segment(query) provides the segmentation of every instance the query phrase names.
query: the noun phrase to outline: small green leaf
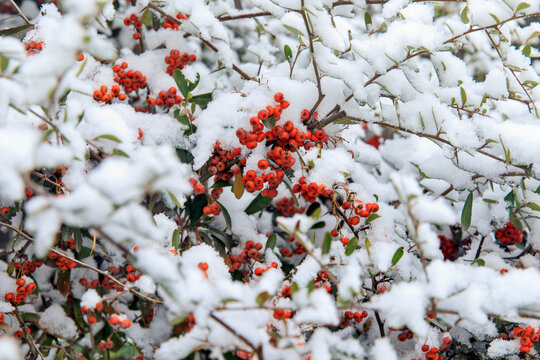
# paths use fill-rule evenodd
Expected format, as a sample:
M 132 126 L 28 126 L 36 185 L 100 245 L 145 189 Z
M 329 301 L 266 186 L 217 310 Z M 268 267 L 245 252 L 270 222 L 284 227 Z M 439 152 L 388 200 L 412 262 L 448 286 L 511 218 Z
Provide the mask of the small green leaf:
M 295 282 L 294 281 L 291 285 L 291 294 L 293 294 L 299 291 L 299 287 L 297 283 Z
M 291 63 L 292 61 L 292 53 L 291 48 L 287 45 L 285 45 L 284 48 L 284 53 L 288 62 Z
M 22 25 L 6 29 L 4 29 L 0 30 L 0 36 L 6 36 L 13 35 L 20 32 L 25 31 L 33 27 L 35 25 L 31 25 L 25 24 L 26 25 Z
M 4 56 L 0 55 L 0 69 L 3 73 L 6 70 L 9 64 L 9 58 L 8 58 Z
M 81 229 L 75 229 L 73 235 L 75 249 L 79 255 L 82 249 L 82 243 L 83 239 L 82 238 L 82 234 Z
M 308 294 L 310 294 L 314 289 L 315 291 L 315 283 L 313 281 L 309 281 L 307 285 Z
M 324 255 L 328 253 L 329 253 L 331 247 L 332 237 L 329 232 L 326 232 L 324 238 L 322 245 L 322 254 Z
M 366 224 L 368 224 L 380 217 L 381 216 L 375 213 L 371 213 L 373 214 L 370 214 L 366 220 Z
M 208 103 L 212 101 L 212 93 L 204 93 L 206 94 L 202 94 L 194 96 L 190 99 L 190 102 L 197 104 L 200 108 L 204 110 L 207 107 Z
M 518 12 L 525 9 L 530 7 L 531 5 L 525 2 L 521 2 L 516 9 L 516 12 Z
M 173 326 L 177 325 L 187 320 L 188 316 L 186 315 L 182 315 L 180 316 L 175 318 L 170 321 L 169 322 L 168 324 L 172 326 Z
M 404 253 L 403 247 L 401 247 L 397 249 L 392 258 L 392 266 L 395 266 L 399 261 L 403 255 Z
M 188 87 L 189 91 L 193 91 L 196 88 L 200 81 L 200 75 L 198 72 L 196 75 L 196 81 L 194 83 L 188 80 Z
M 275 248 L 277 241 L 277 236 L 275 233 L 270 235 L 267 240 L 265 249 L 268 249 L 272 250 Z
M 188 84 L 183 74 L 180 70 L 176 69 L 173 74 L 173 77 L 178 87 L 184 98 L 188 96 L 189 91 Z
M 460 87 L 460 91 L 462 103 L 462 106 L 466 106 L 465 105 L 467 101 L 467 96 L 465 91 L 463 87 Z
M 310 206 L 307 211 L 306 214 L 311 216 L 314 219 L 318 219 L 322 211 L 322 210 L 319 203 L 316 202 L 311 205 Z M 313 208 L 311 207 L 314 206 Z M 311 213 L 310 211 L 311 209 Z M 317 205 L 319 206 L 316 206 Z
M 536 204 L 537 203 L 529 202 L 531 203 L 527 203 L 526 206 L 535 211 L 540 211 L 540 205 Z
M 316 223 L 309 229 L 316 229 L 323 228 L 325 227 L 325 223 L 324 221 L 320 221 Z
M 531 53 L 531 47 L 528 43 L 522 50 L 522 54 L 527 57 L 529 57 Z
M 177 148 L 176 151 L 177 155 L 179 159 L 182 163 L 190 164 L 193 160 L 194 158 L 192 154 L 188 150 Z
M 271 297 L 269 293 L 266 291 L 263 292 L 257 295 L 256 300 L 256 301 L 259 306 L 261 306 Z
M 352 254 L 356 249 L 358 244 L 358 239 L 357 237 L 353 237 L 347 244 L 346 246 L 345 253 L 348 256 Z
M 370 255 L 370 249 L 371 245 L 370 241 L 368 237 L 366 237 L 365 240 L 365 245 L 368 255 Z
M 150 10 L 146 10 L 141 17 L 141 22 L 145 25 L 149 26 L 150 28 L 152 25 L 152 12 L 151 14 Z
M 465 24 L 469 23 L 468 14 L 468 6 L 465 6 L 460 15 L 461 19 L 461 21 Z
M 500 22 L 499 18 L 494 14 L 493 13 L 489 13 L 490 16 L 495 20 L 498 25 Z
M 128 158 L 129 158 L 129 155 L 122 150 L 120 149 L 113 149 L 113 154 L 115 155 L 122 156 Z
M 222 188 L 226 187 L 231 186 L 231 183 L 228 181 L 226 181 L 221 179 L 217 181 L 209 188 L 215 189 L 213 188 Z
M 189 203 L 189 207 L 190 209 L 189 213 L 191 216 L 191 225 L 194 226 L 202 216 L 203 214 L 203 208 L 208 205 L 207 199 L 205 195 L 206 194 L 199 194 Z
M 65 351 L 62 349 L 61 349 L 56 353 L 55 360 L 61 360 L 65 358 Z
M 97 137 L 98 139 L 101 138 L 113 141 L 119 143 L 123 142 L 115 136 L 110 134 L 104 134 Z
M 461 215 L 461 224 L 464 230 L 468 229 L 471 223 L 472 210 L 473 200 L 473 194 L 474 193 L 470 192 L 465 202 Z
M 177 250 L 179 249 L 180 243 L 181 238 L 178 229 L 175 229 L 173 232 L 171 241 L 171 245 Z
M 245 210 L 246 214 L 251 215 L 256 213 L 264 209 L 271 204 L 273 198 L 264 196 L 260 193 L 259 193 L 255 199 L 251 202 Z
M 364 16 L 364 20 L 366 28 L 367 30 L 371 24 L 372 26 L 372 20 L 371 16 L 369 12 L 365 12 Z
M 283 24 L 284 27 L 291 32 L 295 34 L 300 36 L 304 36 L 304 33 L 297 29 L 289 25 Z
M 231 229 L 232 224 L 231 219 L 231 217 L 228 211 L 220 202 L 216 201 L 220 207 L 225 220 L 226 224 L 229 229 Z
M 483 259 L 479 258 L 477 259 L 475 259 L 471 264 L 471 266 L 476 266 L 480 267 L 481 266 L 485 266 L 485 261 Z

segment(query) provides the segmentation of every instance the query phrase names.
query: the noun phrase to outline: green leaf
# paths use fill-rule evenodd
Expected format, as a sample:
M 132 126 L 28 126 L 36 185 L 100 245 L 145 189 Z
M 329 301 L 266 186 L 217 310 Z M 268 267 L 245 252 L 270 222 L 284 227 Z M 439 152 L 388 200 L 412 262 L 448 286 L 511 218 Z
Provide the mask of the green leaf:
M 177 250 L 179 249 L 180 243 L 181 238 L 178 229 L 175 229 L 173 232 L 171 241 L 171 245 Z
M 356 250 L 358 242 L 358 238 L 357 237 L 353 237 L 347 244 L 346 246 L 345 253 L 348 257 L 350 255 Z
M 26 25 L 22 25 L 6 29 L 4 29 L 0 30 L 0 36 L 7 36 L 16 34 L 20 32 L 25 31 L 33 27 L 33 25 L 24 24 Z
M 82 243 L 83 239 L 82 238 L 82 234 L 81 229 L 75 229 L 73 235 L 75 249 L 79 255 L 82 249 Z
M 174 113 L 175 118 L 182 124 L 188 127 L 189 128 L 191 128 L 191 123 L 187 115 L 186 114 L 180 115 L 180 111 L 178 108 Z
M 226 187 L 231 186 L 231 183 L 228 181 L 226 181 L 221 179 L 217 181 L 209 188 L 215 189 L 213 188 L 222 188 Z
M 489 13 L 490 16 L 495 20 L 498 25 L 500 22 L 499 18 L 494 14 L 493 13 Z
M 216 201 L 220 207 L 225 220 L 226 224 L 230 230 L 232 225 L 230 213 L 228 211 L 220 202 Z
M 324 255 L 328 253 L 329 253 L 331 247 L 332 237 L 329 232 L 326 232 L 324 238 L 322 245 L 322 254 Z
M 9 58 L 8 58 L 4 56 L 0 55 L 0 71 L 4 72 L 7 68 L 9 64 Z
M 115 136 L 110 134 L 104 134 L 99 136 L 98 135 L 97 139 L 101 138 L 106 139 L 119 143 L 123 142 Z
M 194 158 L 190 151 L 184 149 L 176 148 L 176 152 L 179 159 L 182 163 L 190 164 L 193 160 Z
M 212 101 L 212 93 L 204 93 L 206 94 L 202 94 L 194 96 L 190 99 L 190 102 L 197 104 L 200 108 L 204 110 L 207 107 L 208 103 Z
M 66 352 L 62 349 L 61 349 L 56 353 L 55 360 L 60 360 L 64 359 L 65 353 Z
M 297 29 L 291 26 L 284 24 L 283 25 L 284 27 L 291 32 L 295 34 L 300 36 L 304 36 L 304 33 Z
M 365 12 L 364 17 L 364 18 L 366 29 L 368 29 L 371 24 L 372 26 L 372 20 L 371 16 L 369 12 Z
M 287 45 L 285 45 L 284 48 L 284 53 L 288 62 L 291 63 L 292 61 L 292 53 L 291 48 Z
M 150 28 L 152 25 L 152 14 L 150 10 L 146 10 L 141 17 L 141 22 L 145 25 L 149 26 Z
M 263 292 L 257 295 L 256 299 L 256 303 L 260 306 L 261 306 L 272 296 L 266 291 Z
M 245 210 L 246 214 L 251 215 L 256 213 L 264 209 L 271 204 L 273 198 L 264 196 L 260 193 L 259 193 L 255 199 L 251 202 Z
M 380 217 L 381 216 L 375 213 L 371 213 L 373 214 L 370 214 L 366 220 L 366 224 L 368 224 Z
M 539 205 L 535 203 L 531 202 L 524 205 L 535 211 L 540 211 L 540 205 Z
M 203 208 L 208 205 L 208 203 L 205 194 L 200 194 L 196 196 L 195 197 L 189 204 L 191 219 L 191 225 L 194 226 L 199 220 L 202 217 L 203 213 Z
M 315 283 L 313 281 L 309 281 L 307 285 L 308 294 L 310 294 L 315 288 Z
M 188 97 L 189 89 L 188 84 L 183 74 L 180 70 L 176 69 L 173 74 L 173 77 L 178 87 L 184 98 Z
M 323 228 L 325 227 L 325 223 L 324 221 L 320 221 L 316 223 L 309 229 L 316 229 Z
M 527 57 L 529 57 L 531 53 L 531 47 L 528 43 L 522 50 L 522 54 Z
M 170 321 L 169 322 L 168 324 L 172 326 L 178 325 L 179 324 L 185 321 L 188 317 L 187 315 L 182 315 L 180 316 L 175 318 Z
M 299 291 L 299 287 L 297 283 L 295 282 L 294 281 L 291 285 L 291 294 L 293 294 Z
M 460 91 L 462 103 L 462 106 L 466 106 L 465 105 L 467 101 L 467 96 L 465 91 L 463 87 L 460 87 Z
M 531 5 L 525 2 L 521 2 L 516 9 L 516 12 L 518 12 L 525 9 L 530 7 Z
M 179 202 L 175 195 L 171 192 L 168 191 L 167 193 L 173 202 L 178 208 L 182 209 L 183 207 Z
M 479 258 L 477 259 L 475 259 L 471 264 L 471 266 L 485 266 L 485 261 L 483 259 Z
M 275 248 L 277 241 L 277 236 L 274 232 L 274 234 L 271 234 L 271 235 L 267 240 L 265 249 L 269 249 L 272 250 Z
M 470 192 L 465 202 L 461 215 L 461 224 L 464 230 L 466 230 L 469 228 L 471 221 L 472 212 L 473 198 L 473 194 L 474 193 Z
M 311 204 L 306 211 L 306 215 L 310 216 L 314 219 L 316 219 L 320 216 L 321 210 L 320 204 L 317 202 L 315 202 Z
M 370 255 L 370 251 L 371 245 L 370 241 L 368 237 L 366 237 L 365 240 L 365 245 L 368 255 Z
M 189 91 L 193 91 L 196 88 L 200 81 L 200 75 L 198 72 L 196 75 L 196 81 L 194 83 L 188 80 L 188 87 Z
M 113 149 L 113 154 L 115 155 L 122 156 L 128 158 L 129 158 L 129 155 L 122 150 L 120 149 Z
M 460 15 L 462 22 L 465 24 L 469 23 L 468 14 L 468 6 L 465 6 Z
M 392 266 L 396 265 L 399 261 L 403 255 L 404 253 L 403 247 L 401 247 L 397 249 L 392 258 Z
M 359 124 L 359 122 L 357 121 L 352 120 L 344 118 L 341 118 L 336 120 L 332 123 L 336 124 L 349 125 L 355 124 Z

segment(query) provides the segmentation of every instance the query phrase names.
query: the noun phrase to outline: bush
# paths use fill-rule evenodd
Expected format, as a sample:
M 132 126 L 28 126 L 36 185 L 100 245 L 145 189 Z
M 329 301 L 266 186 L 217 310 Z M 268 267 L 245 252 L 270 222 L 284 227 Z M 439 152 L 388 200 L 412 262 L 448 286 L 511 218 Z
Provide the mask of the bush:
M 61 359 L 424 359 L 536 358 L 540 350 L 540 258 L 540 162 L 539 75 L 539 1 L 378 1 L 237 0 L 199 1 L 97 0 L 29 1 L 1 1 L 0 76 L 0 224 L 3 246 L 0 262 L 0 359 L 44 358 Z

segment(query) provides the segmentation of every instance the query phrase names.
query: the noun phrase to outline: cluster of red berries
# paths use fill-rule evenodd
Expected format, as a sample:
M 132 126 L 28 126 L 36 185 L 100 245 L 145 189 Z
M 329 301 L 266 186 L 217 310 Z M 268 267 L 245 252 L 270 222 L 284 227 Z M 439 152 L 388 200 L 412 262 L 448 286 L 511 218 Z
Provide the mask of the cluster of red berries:
M 407 329 L 399 334 L 397 338 L 399 342 L 404 342 L 413 338 L 413 333 Z
M 328 281 L 328 274 L 324 271 L 319 271 L 317 275 L 313 282 L 315 284 L 315 288 L 317 289 L 322 287 L 323 288 L 329 292 L 331 292 L 332 288 Z
M 111 340 L 103 340 L 97 344 L 97 347 L 102 350 L 108 349 L 112 349 L 114 346 L 114 342 Z
M 83 278 L 79 280 L 79 283 L 87 289 L 94 289 L 101 285 L 103 287 L 106 289 L 113 290 L 113 289 L 119 291 L 123 290 L 123 286 L 122 286 L 111 280 L 107 277 L 104 277 L 102 281 L 94 280 L 89 282 L 87 279 Z M 111 275 L 114 274 L 119 273 L 119 269 L 115 267 L 108 267 L 108 271 Z
M 278 263 L 277 262 L 273 262 L 272 261 L 271 266 L 265 267 L 267 268 L 259 267 L 255 268 L 254 273 L 257 276 L 262 276 L 263 273 L 273 268 L 277 268 L 278 267 Z
M 166 16 L 163 24 L 163 28 L 166 29 L 178 30 L 179 25 L 174 21 L 167 17 Z M 176 16 L 177 19 L 180 20 L 184 20 L 188 18 L 184 15 L 185 14 L 180 13 L 179 12 Z
M 102 103 L 107 103 L 111 101 L 116 98 L 117 98 L 122 101 L 126 99 L 126 94 L 120 92 L 121 90 L 119 86 L 117 85 L 113 85 L 110 90 L 111 91 L 108 91 L 108 87 L 104 85 L 102 85 L 99 90 L 95 90 L 93 94 L 93 96 L 94 100 L 104 102 Z
M 132 283 L 138 280 L 142 275 L 139 271 L 132 266 L 133 265 L 128 264 L 125 269 L 127 273 L 126 276 L 127 281 L 131 282 Z
M 177 90 L 175 87 L 171 87 L 168 91 L 160 91 L 157 99 L 150 97 L 147 98 L 147 102 L 149 106 L 165 106 L 169 108 L 175 105 L 180 105 L 184 99 L 179 95 L 177 94 Z
M 0 213 L 1 215 L 5 215 L 9 213 L 10 212 L 10 208 L 5 206 L 0 209 Z
M 170 51 L 169 56 L 166 56 L 164 60 L 167 65 L 167 73 L 172 76 L 176 69 L 182 70 L 187 65 L 197 60 L 196 55 L 192 54 L 185 53 L 181 56 L 179 51 L 174 49 Z
M 241 171 L 240 167 L 236 163 L 238 158 L 241 152 L 241 148 L 235 148 L 229 151 L 222 149 L 219 140 L 214 146 L 214 152 L 212 156 L 209 160 L 209 164 L 208 171 L 211 175 L 214 175 L 214 181 L 223 180 L 228 181 L 235 175 Z M 241 159 L 241 161 L 245 166 L 245 158 Z
M 0 323 L 3 323 L 5 319 L 5 315 L 4 314 L 0 312 Z
M 221 208 L 217 202 L 213 202 L 212 204 L 208 205 L 203 208 L 203 213 L 206 215 L 212 215 L 216 216 L 220 214 L 221 212 Z M 220 189 L 215 189 L 211 192 L 214 192 L 214 190 L 219 190 L 223 191 Z
M 503 228 L 499 229 L 495 232 L 495 236 L 501 244 L 506 245 L 511 245 L 517 243 L 521 243 L 523 239 L 523 231 L 519 231 L 511 222 L 507 222 L 509 223 Z
M 141 38 L 141 34 L 140 32 L 143 26 L 143 24 L 135 14 L 131 14 L 130 16 L 125 18 L 124 21 L 124 25 L 127 27 L 133 26 L 136 32 L 133 35 L 133 39 L 137 40 Z
M 376 203 L 368 203 L 364 205 L 361 200 L 355 200 L 350 202 L 345 200 L 341 205 L 341 207 L 344 211 L 347 217 L 347 223 L 352 226 L 356 226 L 360 221 L 360 217 L 366 218 L 370 216 L 372 213 L 376 213 L 379 209 L 379 205 Z M 347 216 L 347 211 L 349 213 Z
M 132 323 L 131 322 L 128 318 L 120 319 L 121 318 L 116 315 L 114 315 L 110 317 L 108 321 L 111 326 L 115 326 L 117 325 L 122 329 L 126 329 L 130 327 Z
M 281 291 L 281 296 L 284 297 L 288 297 L 292 295 L 292 287 L 289 285 L 284 285 Z
M 26 275 L 31 274 L 35 272 L 37 268 L 41 267 L 43 265 L 43 261 L 35 261 L 37 262 L 29 261 L 24 261 L 22 262 L 18 262 L 14 263 L 14 266 L 15 270 L 20 271 L 22 274 Z
M 115 74 L 114 81 L 121 85 L 128 94 L 132 92 L 147 88 L 146 76 L 145 76 L 139 71 L 128 70 L 126 71 L 128 64 L 127 62 L 123 62 L 120 64 L 115 65 L 112 69 Z
M 274 318 L 278 320 L 283 319 L 291 318 L 293 315 L 291 311 L 290 310 L 276 309 L 278 310 L 274 310 L 273 315 Z
M 60 256 L 53 252 L 49 252 L 48 259 L 53 260 L 55 261 L 55 265 L 60 268 L 61 271 L 66 271 L 73 268 L 77 267 L 77 263 L 66 258 L 62 256 Z
M 379 148 L 380 144 L 380 142 L 381 136 L 378 136 L 376 135 L 367 140 L 366 141 L 367 144 L 372 146 L 377 149 Z
M 16 294 L 10 292 L 5 294 L 5 300 L 13 305 L 18 305 L 25 302 L 27 296 L 31 294 L 35 291 L 37 287 L 35 283 L 30 283 L 26 284 L 26 280 L 22 278 L 18 278 L 16 282 L 17 287 Z
M 296 240 L 295 236 L 289 236 L 287 239 L 288 242 L 291 243 L 294 248 L 294 251 L 287 247 L 284 247 L 280 248 L 280 252 L 284 257 L 289 258 L 296 254 L 299 255 L 305 253 L 305 249 L 302 244 L 298 241 L 294 241 Z
M 440 241 L 440 249 L 443 255 L 445 260 L 450 260 L 452 261 L 456 259 L 458 252 L 459 254 L 459 249 L 458 245 L 454 239 L 448 238 L 443 235 L 438 235 L 438 237 Z
M 342 319 L 340 322 L 340 327 L 343 328 L 347 327 L 350 323 L 354 322 L 359 323 L 363 321 L 368 315 L 369 314 L 365 311 L 359 312 L 346 311 L 343 315 Z
M 261 254 L 260 250 L 264 247 L 261 243 L 256 243 L 250 239 L 246 243 L 244 248 L 240 254 L 234 254 L 230 256 L 231 264 L 232 262 L 230 271 L 238 270 L 251 259 L 258 261 L 261 259 Z
M 536 332 L 532 326 L 529 326 L 524 329 L 520 327 L 515 327 L 512 333 L 515 338 L 520 337 L 520 352 L 525 353 L 529 353 L 534 344 L 540 340 L 540 327 Z
M 241 350 L 237 350 L 236 353 L 237 357 L 241 359 L 251 359 L 255 356 L 253 355 L 255 354 L 251 353 Z
M 79 283 L 87 289 L 93 289 L 97 288 L 100 284 L 99 280 L 94 280 L 90 282 L 87 279 L 83 278 L 79 280 Z
M 438 348 L 436 347 L 431 347 L 431 348 L 426 344 L 422 346 L 421 350 L 425 353 L 426 353 L 425 356 L 427 360 L 446 360 L 446 357 L 441 357 L 439 352 L 443 352 L 448 350 L 449 346 L 452 342 L 452 339 L 449 337 L 444 337 L 443 340 L 443 345 Z M 415 359 L 414 358 L 410 360 L 422 360 L 421 358 Z
M 298 184 L 295 184 L 292 189 L 292 193 L 300 193 L 302 197 L 311 203 L 315 202 L 318 196 L 322 196 L 323 195 L 327 196 L 331 194 L 332 190 L 330 189 L 326 189 L 324 184 L 319 184 L 312 182 L 308 184 L 306 181 L 305 177 L 301 177 Z
M 197 182 L 198 181 L 193 178 L 190 178 L 189 180 L 193 187 L 196 194 L 201 194 L 205 192 L 205 186 Z
M 304 213 L 305 209 L 305 207 L 304 206 L 300 207 L 296 207 L 294 202 L 292 198 L 287 197 L 283 197 L 282 199 L 277 201 L 276 203 L 276 207 L 279 214 L 284 217 L 291 217 L 295 214 L 299 214 Z
M 140 141 L 142 141 L 142 138 L 144 134 L 143 133 L 142 129 L 138 128 L 138 135 L 137 139 Z
M 90 324 L 95 324 L 97 321 L 97 317 L 92 314 L 93 315 L 89 315 L 92 311 L 86 307 L 84 306 L 81 307 L 81 312 L 83 315 L 87 315 L 87 322 Z M 97 304 L 96 302 L 95 308 L 97 311 L 101 311 L 103 309 L 103 305 L 102 302 L 98 302 Z
M 274 197 L 278 195 L 277 188 L 284 178 L 285 174 L 281 169 L 277 169 L 275 173 L 262 174 L 258 176 L 254 170 L 248 170 L 242 178 L 246 191 L 253 192 L 258 190 L 264 190 L 262 192 L 263 196 Z M 264 189 L 265 183 L 268 183 L 268 187 Z
M 36 54 L 36 51 L 41 51 L 43 48 L 44 42 L 42 41 L 38 42 L 32 41 L 27 42 L 23 43 L 26 51 L 27 51 L 27 55 L 31 56 Z

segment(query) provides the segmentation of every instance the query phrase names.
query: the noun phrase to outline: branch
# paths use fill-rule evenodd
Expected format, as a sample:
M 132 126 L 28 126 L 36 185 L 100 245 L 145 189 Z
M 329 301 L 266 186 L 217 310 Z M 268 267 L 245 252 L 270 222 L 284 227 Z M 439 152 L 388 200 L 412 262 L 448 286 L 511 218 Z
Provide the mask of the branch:
M 241 334 L 239 333 L 235 330 L 229 325 L 219 318 L 212 312 L 211 314 L 210 312 L 210 317 L 224 327 L 232 334 L 243 342 L 247 345 L 256 353 L 259 360 L 264 360 L 263 356 L 262 347 L 260 346 L 256 347 L 251 341 Z
M 161 305 L 162 301 L 155 299 L 149 297 L 143 294 L 138 291 L 133 287 L 128 287 L 123 283 L 110 274 L 108 271 L 104 271 L 96 268 L 71 256 L 67 254 L 62 251 L 52 248 L 50 251 L 69 260 L 76 263 L 81 266 L 91 270 L 108 278 L 112 281 L 126 289 L 136 295 L 146 300 L 150 301 Z M 28 240 L 35 242 L 35 239 L 30 236 L 23 231 L 7 223 L 0 222 L 0 226 L 2 226 L 14 231 Z

